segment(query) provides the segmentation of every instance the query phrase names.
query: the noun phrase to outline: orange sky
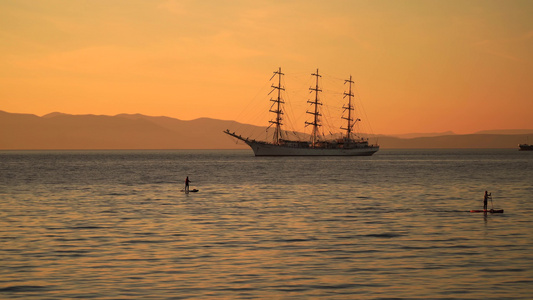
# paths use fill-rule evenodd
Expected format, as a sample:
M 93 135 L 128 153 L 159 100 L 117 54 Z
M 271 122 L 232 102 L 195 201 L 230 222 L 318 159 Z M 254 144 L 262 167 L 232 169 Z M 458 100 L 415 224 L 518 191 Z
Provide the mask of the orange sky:
M 423 1 L 359 1 L 355 0 L 249 1 L 218 0 L 186 1 L 28 0 L 2 0 L 0 7 L 0 110 L 41 115 L 56 111 L 74 114 L 97 114 L 140 113 L 148 115 L 164 115 L 186 120 L 202 117 L 229 119 L 262 125 L 268 120 L 243 116 L 243 110 L 264 86 L 274 71 L 281 66 L 287 75 L 312 73 L 317 67 L 326 74 L 344 78 L 352 74 L 374 133 L 441 132 L 451 130 L 457 133 L 471 133 L 479 130 L 533 128 L 533 0 L 465 1 L 461 0 Z

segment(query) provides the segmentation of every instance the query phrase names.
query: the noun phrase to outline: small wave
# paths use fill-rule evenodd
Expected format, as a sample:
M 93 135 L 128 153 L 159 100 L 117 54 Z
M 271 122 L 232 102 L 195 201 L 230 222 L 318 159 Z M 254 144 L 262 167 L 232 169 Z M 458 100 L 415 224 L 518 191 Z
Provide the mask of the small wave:
M 182 233 L 176 233 L 178 234 L 173 234 L 171 235 L 177 237 L 184 236 L 188 236 L 188 234 Z
M 367 206 L 365 207 L 359 207 L 358 206 L 357 211 L 365 211 L 378 210 L 382 210 L 384 209 L 378 206 Z
M 171 241 L 166 240 L 129 240 L 121 243 L 122 244 L 154 244 L 167 243 Z
M 46 290 L 48 290 L 48 287 L 42 286 L 22 285 L 20 286 L 13 286 L 2 288 L 0 288 L 0 292 L 12 293 L 23 292 L 40 292 Z
M 55 251 L 55 256 L 62 257 L 80 257 L 84 256 L 88 253 L 90 253 L 90 251 L 86 250 L 59 250 Z
M 296 242 L 304 242 L 317 240 L 316 238 L 310 237 L 308 238 L 300 238 L 284 239 L 276 240 L 279 242 L 285 242 L 289 243 Z
M 62 227 L 45 227 L 46 230 L 63 230 L 66 228 Z
M 479 248 L 479 246 L 477 245 L 468 245 L 463 244 L 459 245 L 452 245 L 440 246 L 439 248 L 456 249 L 472 249 Z
M 526 269 L 518 268 L 500 268 L 502 269 L 494 268 L 482 268 L 484 269 L 480 269 L 480 271 L 485 272 L 491 273 L 500 272 L 518 273 L 526 271 L 524 270 Z
M 429 209 L 430 212 L 437 213 L 470 213 L 470 210 L 461 210 L 443 209 Z
M 376 284 L 366 283 L 364 284 L 348 283 L 345 284 L 327 284 L 305 285 L 282 285 L 274 286 L 273 288 L 280 291 L 289 292 L 298 292 L 316 290 L 337 290 L 337 291 L 345 289 L 349 289 L 365 287 L 365 288 L 372 287 L 383 287 L 387 285 L 381 284 Z
M 449 245 L 431 244 L 433 245 L 425 246 L 404 246 L 400 247 L 401 249 L 408 250 L 417 250 L 436 249 L 472 249 L 479 248 L 479 246 L 463 245 Z M 473 255 L 476 253 L 465 252 L 462 254 L 467 255 Z M 434 241 L 427 241 L 430 242 L 436 242 Z
M 370 234 L 362 235 L 368 237 L 386 238 L 391 238 L 403 236 L 406 234 L 398 233 L 394 233 L 390 232 L 388 233 Z
M 65 227 L 68 229 L 107 229 L 110 227 L 93 226 L 74 226 L 70 227 Z
M 113 193 L 108 193 L 104 195 L 113 196 L 126 196 L 136 194 L 134 193 L 123 193 L 111 192 Z
M 407 250 L 422 250 L 434 248 L 435 247 L 429 246 L 430 247 L 420 246 L 403 246 L 399 247 L 400 249 Z

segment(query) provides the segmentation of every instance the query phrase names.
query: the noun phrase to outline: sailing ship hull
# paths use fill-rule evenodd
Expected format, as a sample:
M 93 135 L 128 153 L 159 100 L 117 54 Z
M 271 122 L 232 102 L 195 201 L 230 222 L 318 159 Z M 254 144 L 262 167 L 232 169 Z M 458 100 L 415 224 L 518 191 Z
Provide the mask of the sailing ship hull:
M 519 146 L 519 150 L 522 151 L 533 151 L 533 145 L 525 144 L 520 144 Z
M 254 141 L 245 141 L 252 149 L 256 157 L 257 156 L 370 156 L 379 150 L 379 147 L 371 146 L 366 146 L 358 148 L 308 148 L 278 145 L 271 144 Z

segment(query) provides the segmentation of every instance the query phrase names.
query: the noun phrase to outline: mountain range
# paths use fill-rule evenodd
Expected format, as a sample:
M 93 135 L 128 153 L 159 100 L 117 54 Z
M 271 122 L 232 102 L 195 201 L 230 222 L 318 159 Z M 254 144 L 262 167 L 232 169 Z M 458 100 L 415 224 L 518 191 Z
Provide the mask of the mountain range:
M 121 114 L 113 116 L 99 115 L 74 115 L 59 113 L 51 113 L 41 117 L 30 114 L 10 113 L 0 110 L 0 150 L 58 149 L 249 149 L 244 143 L 238 143 L 221 131 L 228 129 L 232 131 L 264 133 L 266 128 L 232 121 L 203 118 L 186 121 L 168 117 L 156 117 L 137 114 Z M 416 133 L 393 136 L 387 135 L 374 135 L 369 138 L 371 142 L 377 141 L 382 149 L 393 148 L 516 148 L 519 143 L 525 143 L 528 137 L 533 135 L 533 129 L 520 129 L 516 130 L 504 130 L 484 131 L 473 134 L 461 135 L 452 132 L 434 133 Z

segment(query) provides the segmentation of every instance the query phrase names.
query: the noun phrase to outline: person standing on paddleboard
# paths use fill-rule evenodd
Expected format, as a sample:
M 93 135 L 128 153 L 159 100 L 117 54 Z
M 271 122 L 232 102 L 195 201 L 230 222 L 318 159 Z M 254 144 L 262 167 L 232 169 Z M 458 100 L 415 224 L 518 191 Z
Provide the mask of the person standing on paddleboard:
M 488 191 L 485 191 L 483 204 L 484 206 L 484 211 L 487 211 L 487 204 L 489 196 L 491 196 L 490 192 L 489 194 Z
M 189 184 L 191 181 L 190 182 L 188 175 L 185 180 L 185 192 L 188 193 L 189 191 Z

